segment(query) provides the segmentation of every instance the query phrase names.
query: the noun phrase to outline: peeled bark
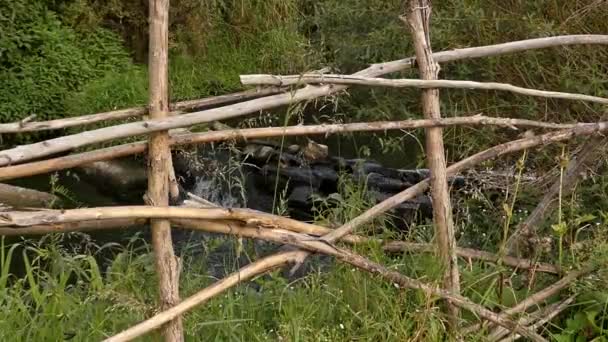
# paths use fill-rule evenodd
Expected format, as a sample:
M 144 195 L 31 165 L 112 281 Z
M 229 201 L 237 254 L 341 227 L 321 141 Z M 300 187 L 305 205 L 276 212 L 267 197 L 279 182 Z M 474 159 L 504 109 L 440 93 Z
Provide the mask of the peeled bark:
M 240 129 L 182 134 L 170 137 L 169 143 L 173 146 L 222 141 L 240 141 L 253 138 L 307 135 L 326 135 L 347 132 L 380 131 L 403 129 L 414 129 L 419 128 L 460 125 L 494 125 L 517 130 L 518 128 L 563 129 L 581 127 L 588 125 L 596 125 L 591 123 L 561 124 L 528 120 L 524 119 L 496 118 L 476 115 L 469 117 L 459 117 L 425 120 L 413 120 L 357 123 L 339 124 L 330 124 L 278 127 Z M 147 146 L 147 142 L 141 141 L 132 143 L 40 161 L 0 168 L 0 181 L 50 172 L 65 169 L 98 161 L 123 157 L 144 152 Z
M 433 204 L 433 220 L 434 220 L 438 251 L 445 269 L 444 282 L 444 288 L 454 294 L 460 294 L 459 274 L 456 251 L 456 244 L 446 169 L 446 162 L 442 128 L 438 127 L 426 128 L 426 147 L 427 161 L 431 174 L 430 184 L 431 188 L 431 196 Z M 439 71 L 439 66 L 434 60 L 432 56 L 429 27 L 431 12 L 431 5 L 429 0 L 410 0 L 407 15 L 407 20 L 412 36 L 421 78 L 427 80 L 437 80 Z M 441 115 L 438 89 L 424 89 L 422 93 L 422 108 L 426 119 L 439 119 Z M 457 330 L 459 309 L 448 300 L 447 302 L 451 325 L 453 330 Z
M 165 130 L 183 127 L 187 127 L 197 124 L 236 117 L 257 112 L 261 110 L 287 105 L 336 93 L 348 88 L 344 86 L 322 86 L 320 87 L 306 87 L 291 93 L 281 94 L 235 104 L 218 108 L 161 119 L 129 123 L 66 136 L 32 144 L 24 145 L 8 150 L 0 151 L 0 166 L 10 165 L 100 142 Z M 437 62 L 444 62 L 472 58 L 501 55 L 521 51 L 537 49 L 563 45 L 586 44 L 599 44 L 608 45 L 608 35 L 573 35 L 533 39 L 479 47 L 446 51 L 433 54 Z M 357 76 L 374 77 L 410 68 L 414 65 L 416 58 L 408 58 L 400 60 L 375 64 L 356 73 Z
M 163 119 L 167 117 L 169 112 L 168 79 L 168 35 L 169 13 L 169 0 L 150 0 L 149 5 L 150 35 L 149 62 L 149 112 L 151 119 Z M 166 219 L 151 219 L 152 243 L 155 256 L 156 270 L 159 281 L 159 292 L 161 309 L 166 310 L 178 304 L 180 300 L 179 295 L 179 282 L 178 261 L 174 253 L 171 232 L 170 221 Z M 169 180 L 172 163 L 168 131 L 160 131 L 150 136 L 148 159 L 148 184 L 147 199 L 153 206 L 169 206 Z M 162 329 L 166 342 L 178 342 L 184 340 L 181 317 L 177 316 Z
M 14 207 L 46 207 L 59 200 L 57 197 L 52 194 L 35 190 L 0 183 L 0 205 L 2 204 Z

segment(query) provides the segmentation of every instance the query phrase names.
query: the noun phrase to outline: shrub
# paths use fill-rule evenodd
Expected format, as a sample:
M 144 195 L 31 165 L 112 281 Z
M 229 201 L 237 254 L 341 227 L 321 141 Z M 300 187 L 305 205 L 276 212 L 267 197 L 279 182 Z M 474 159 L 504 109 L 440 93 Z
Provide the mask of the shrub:
M 2 86 L 0 93 L 0 121 L 5 122 L 17 121 L 35 113 L 38 120 L 54 119 L 66 116 L 64 101 L 73 92 L 79 89 L 90 80 L 101 77 L 109 71 L 124 70 L 130 63 L 128 55 L 117 35 L 108 30 L 100 28 L 92 32 L 81 34 L 62 24 L 55 13 L 47 9 L 41 1 L 16 0 L 18 1 L 4 1 L 0 3 L 0 63 L 0 82 Z

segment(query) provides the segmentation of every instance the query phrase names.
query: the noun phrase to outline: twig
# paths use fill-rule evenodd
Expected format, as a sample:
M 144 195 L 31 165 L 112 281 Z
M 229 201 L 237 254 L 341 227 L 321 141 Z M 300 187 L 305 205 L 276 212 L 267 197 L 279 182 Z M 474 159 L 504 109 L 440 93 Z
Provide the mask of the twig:
M 591 137 L 585 142 L 580 150 L 580 153 L 569 161 L 562 179 L 557 179 L 525 221 L 521 223 L 508 239 L 507 243 L 509 252 L 516 255 L 519 254 L 521 247 L 530 245 L 526 239 L 536 234 L 536 229 L 548 215 L 552 213 L 556 206 L 555 199 L 562 190 L 562 196 L 567 196 L 579 180 L 581 173 L 591 160 L 592 161 L 601 151 L 605 144 L 595 137 Z
M 528 325 L 538 319 L 538 321 L 529 326 L 528 329 L 535 331 L 545 324 L 549 322 L 567 308 L 571 304 L 575 301 L 576 295 L 573 295 L 568 298 L 558 303 L 553 304 L 541 310 L 537 315 L 533 315 L 532 322 L 525 320 L 519 322 L 519 324 Z M 487 338 L 493 342 L 510 333 L 505 328 L 499 327 Z M 522 337 L 517 334 L 500 340 L 500 342 L 512 342 Z
M 409 88 L 432 89 L 439 88 L 491 90 L 511 92 L 517 94 L 537 97 L 584 101 L 603 104 L 608 104 L 608 99 L 602 97 L 573 93 L 550 91 L 519 87 L 511 84 L 492 82 L 481 82 L 457 80 L 391 79 L 362 77 L 360 76 L 329 74 L 321 75 L 307 74 L 300 76 L 288 76 L 261 74 L 259 75 L 241 75 L 241 83 L 244 85 L 272 85 L 283 86 L 297 84 L 321 84 L 358 85 L 398 88 Z
M 559 274 L 561 271 L 559 267 L 551 264 L 538 262 L 528 259 L 524 259 L 507 256 L 501 257 L 498 255 L 483 251 L 468 248 L 456 247 L 456 254 L 460 257 L 468 259 L 474 259 L 492 263 L 496 263 L 500 262 L 505 265 L 513 267 L 517 269 L 532 269 L 536 271 L 548 273 Z M 399 241 L 394 241 L 383 244 L 383 250 L 387 252 L 433 252 L 437 248 L 430 244 L 415 243 Z
M 514 129 L 518 127 L 527 128 L 558 129 L 568 129 L 590 125 L 585 123 L 573 124 L 566 124 L 548 123 L 523 119 L 495 118 L 479 115 L 468 117 L 461 117 L 426 120 L 385 121 L 364 123 L 334 124 L 243 129 L 239 130 L 228 130 L 186 134 L 170 137 L 169 143 L 173 146 L 232 140 L 243 140 L 255 138 L 286 136 L 332 134 L 347 132 L 380 131 L 399 129 L 410 129 L 440 126 L 444 127 L 456 125 L 494 125 Z M 142 141 L 132 143 L 35 162 L 0 168 L 0 180 L 4 180 L 50 172 L 73 167 L 97 161 L 122 157 L 144 152 L 147 146 L 147 142 Z
M 579 278 L 592 272 L 596 269 L 592 267 L 588 267 L 578 270 L 572 271 L 555 283 L 527 298 L 515 306 L 500 313 L 500 317 L 509 317 L 520 312 L 524 312 L 530 308 L 537 305 L 552 296 L 558 293 L 562 290 L 567 287 Z M 463 334 L 469 334 L 475 331 L 477 331 L 483 328 L 484 324 L 478 323 L 463 329 Z
M 196 124 L 237 117 L 257 112 L 261 110 L 273 108 L 336 93 L 345 89 L 345 86 L 306 87 L 291 93 L 275 95 L 214 109 L 207 110 L 161 119 L 130 123 L 113 126 L 62 137 L 22 146 L 0 152 L 0 166 L 4 166 L 14 163 L 18 163 L 100 142 L 177 128 L 188 127 Z M 493 56 L 520 51 L 563 45 L 578 44 L 608 44 L 608 36 L 600 35 L 576 35 L 535 39 L 475 48 L 450 51 L 432 55 L 437 62 L 487 56 Z M 385 63 L 376 64 L 355 74 L 359 76 L 374 77 L 409 68 L 413 65 L 413 58 Z

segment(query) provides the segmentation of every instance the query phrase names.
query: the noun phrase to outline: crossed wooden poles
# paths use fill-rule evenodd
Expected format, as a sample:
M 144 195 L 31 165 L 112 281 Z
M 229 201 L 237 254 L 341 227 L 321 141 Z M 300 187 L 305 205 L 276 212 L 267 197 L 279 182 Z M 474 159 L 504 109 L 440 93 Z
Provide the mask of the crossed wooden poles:
M 420 120 L 373 122 L 227 130 L 201 133 L 170 134 L 170 130 L 255 113 L 259 111 L 336 94 L 353 85 L 432 89 L 450 87 L 507 91 L 525 95 L 595 102 L 606 106 L 608 99 L 587 95 L 544 91 L 497 83 L 435 80 L 386 80 L 379 76 L 413 67 L 416 57 L 373 65 L 353 75 L 304 74 L 291 76 L 269 75 L 241 75 L 242 84 L 270 87 L 205 99 L 181 102 L 169 107 L 166 90 L 166 32 L 167 0 L 153 0 L 151 4 L 151 51 L 156 61 L 151 60 L 151 106 L 35 123 L 32 116 L 16 123 L 0 124 L 0 133 L 17 133 L 64 128 L 109 120 L 123 119 L 150 114 L 150 119 L 97 129 L 0 151 L 0 181 L 70 168 L 92 162 L 148 152 L 151 158 L 164 155 L 150 170 L 153 178 L 147 194 L 167 192 L 172 172 L 167 156 L 170 146 L 277 136 L 327 134 L 350 132 L 398 130 L 466 125 L 489 125 L 515 129 L 526 128 L 545 132 L 494 146 L 445 168 L 445 178 L 499 156 L 584 136 L 598 135 L 608 131 L 608 122 L 579 123 L 565 124 L 478 115 L 450 118 L 431 117 Z M 174 258 L 167 236 L 170 224 L 184 228 L 266 240 L 297 247 L 256 261 L 184 300 L 178 298 L 175 265 L 159 267 L 169 259 L 157 255 L 157 271 L 168 273 L 161 285 L 163 312 L 106 340 L 127 342 L 162 326 L 167 340 L 178 341 L 183 339 L 180 317 L 189 310 L 228 289 L 257 275 L 288 264 L 299 264 L 311 253 L 326 254 L 396 284 L 399 288 L 420 290 L 431 296 L 445 299 L 455 307 L 471 311 L 486 321 L 497 325 L 491 335 L 496 341 L 512 331 L 536 341 L 546 340 L 535 331 L 543 320 L 514 320 L 512 315 L 523 312 L 564 289 L 575 280 L 595 270 L 594 265 L 571 271 L 555 284 L 533 295 L 516 306 L 501 313 L 492 312 L 462 296 L 457 292 L 421 282 L 389 269 L 337 244 L 340 240 L 351 245 L 375 239 L 354 234 L 357 228 L 428 189 L 431 181 L 427 179 L 376 205 L 337 229 L 333 229 L 250 210 L 210 207 L 204 203 L 189 207 L 170 207 L 162 197 L 153 196 L 147 206 L 106 207 L 68 210 L 10 211 L 0 212 L 0 235 L 22 235 L 121 228 L 150 221 L 156 234 L 155 252 Z M 569 45 L 588 44 L 608 45 L 608 35 L 574 35 L 533 39 L 487 46 L 431 53 L 435 63 L 500 55 L 529 50 Z M 461 257 L 560 275 L 566 273 L 557 266 L 453 246 L 453 254 Z M 143 141 L 57 157 L 51 156 L 105 141 L 146 134 L 153 136 L 149 142 Z M 435 246 L 395 241 L 379 241 L 387 252 L 403 251 L 434 252 Z M 544 317 L 553 317 L 574 299 L 568 299 L 543 310 Z M 463 330 L 470 332 L 479 325 Z

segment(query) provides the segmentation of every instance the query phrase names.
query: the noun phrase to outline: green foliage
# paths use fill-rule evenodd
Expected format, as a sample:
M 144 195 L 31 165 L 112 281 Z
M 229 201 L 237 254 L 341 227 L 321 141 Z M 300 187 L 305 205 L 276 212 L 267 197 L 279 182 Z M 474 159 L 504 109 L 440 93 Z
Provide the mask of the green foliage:
M 110 70 L 123 70 L 129 63 L 129 58 L 118 37 L 110 31 L 102 28 L 91 33 L 81 34 L 62 24 L 57 16 L 46 8 L 42 1 L 1 1 L 0 6 L 0 64 L 0 82 L 2 86 L 0 93 L 0 122 L 17 121 L 35 113 L 37 120 L 55 119 L 78 113 L 65 113 L 64 100 L 90 80 L 102 76 Z

